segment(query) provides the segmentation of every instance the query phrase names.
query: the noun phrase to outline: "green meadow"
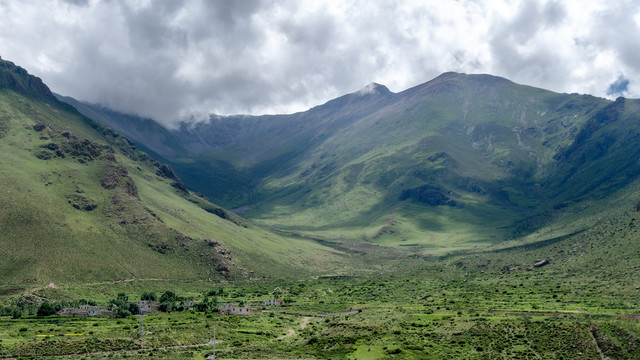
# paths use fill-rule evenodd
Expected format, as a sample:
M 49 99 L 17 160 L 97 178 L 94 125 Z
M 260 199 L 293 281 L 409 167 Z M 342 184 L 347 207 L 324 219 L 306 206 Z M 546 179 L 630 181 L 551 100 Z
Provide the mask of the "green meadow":
M 234 281 L 187 281 L 149 280 L 113 281 L 82 284 L 63 284 L 52 289 L 35 285 L 20 289 L 4 288 L 2 299 L 5 314 L 21 305 L 23 317 L 4 316 L 0 322 L 1 355 L 18 357 L 45 356 L 93 359 L 154 357 L 162 359 L 205 358 L 213 353 L 211 341 L 216 330 L 216 358 L 241 359 L 324 359 L 328 358 L 361 359 L 509 359 L 513 358 L 576 359 L 632 359 L 640 356 L 640 308 L 637 301 L 640 284 L 638 273 L 638 214 L 634 209 L 620 210 L 588 229 L 541 241 L 525 241 L 482 249 L 454 252 L 442 256 L 396 253 L 394 260 L 390 254 L 351 255 L 383 260 L 387 266 L 372 266 L 363 271 L 342 269 L 332 276 L 301 275 L 289 278 Z M 140 338 L 138 315 L 125 318 L 75 318 L 56 316 L 39 317 L 35 315 L 37 304 L 49 301 L 91 300 L 104 306 L 121 292 L 136 300 L 145 292 L 161 293 L 171 290 L 181 297 L 199 302 L 215 298 L 217 303 L 262 301 L 276 296 L 287 301 L 283 307 L 256 307 L 261 312 L 250 316 L 226 316 L 213 311 L 199 312 L 194 309 L 144 315 L 144 332 Z M 538 268 L 534 265 L 545 258 L 550 262 Z

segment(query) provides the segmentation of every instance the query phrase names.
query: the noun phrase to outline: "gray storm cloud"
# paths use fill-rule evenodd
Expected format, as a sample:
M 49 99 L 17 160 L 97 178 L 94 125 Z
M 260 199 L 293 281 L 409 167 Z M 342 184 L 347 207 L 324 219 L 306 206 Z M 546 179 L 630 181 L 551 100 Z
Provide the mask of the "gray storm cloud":
M 640 6 L 632 2 L 527 0 L 517 1 L 359 1 L 349 2 L 321 1 L 215 1 L 75 0 L 39 2 L 0 0 L 0 56 L 17 63 L 44 80 L 56 92 L 123 111 L 153 118 L 168 126 L 181 120 L 206 118 L 207 114 L 266 113 L 300 111 L 345 93 L 355 91 L 374 81 L 397 91 L 425 82 L 445 71 L 495 74 L 519 82 L 563 92 L 578 92 L 606 96 L 612 79 L 623 73 L 632 81 L 640 75 Z M 624 91 L 629 97 L 637 96 L 640 90 L 630 81 Z

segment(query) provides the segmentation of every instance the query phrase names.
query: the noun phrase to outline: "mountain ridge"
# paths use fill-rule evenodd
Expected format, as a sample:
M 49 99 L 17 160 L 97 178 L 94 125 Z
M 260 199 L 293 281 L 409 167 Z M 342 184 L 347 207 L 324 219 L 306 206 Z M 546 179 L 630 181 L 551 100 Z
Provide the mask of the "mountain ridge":
M 447 72 L 429 81 L 397 93 L 375 83 L 299 113 L 282 115 L 210 117 L 208 122 L 185 124 L 163 135 L 177 144 L 169 152 L 139 136 L 136 141 L 160 154 L 193 187 L 224 206 L 237 209 L 245 216 L 267 225 L 358 241 L 362 238 L 373 238 L 399 245 L 404 241 L 420 238 L 422 232 L 433 233 L 435 237 L 465 243 L 474 238 L 505 239 L 540 228 L 556 210 L 610 193 L 633 181 L 638 173 L 632 161 L 623 160 L 620 166 L 611 165 L 613 156 L 632 159 L 636 150 L 626 155 L 620 150 L 632 142 L 631 137 L 621 134 L 612 116 L 616 102 L 587 95 L 563 94 L 520 84 L 493 75 Z M 617 116 L 635 132 L 634 114 L 623 107 Z M 635 109 L 636 100 L 620 99 L 617 104 L 625 103 L 629 109 Z M 606 171 L 599 171 L 597 166 L 581 166 L 591 161 L 596 162 Z M 456 226 L 465 229 L 459 236 L 451 235 Z

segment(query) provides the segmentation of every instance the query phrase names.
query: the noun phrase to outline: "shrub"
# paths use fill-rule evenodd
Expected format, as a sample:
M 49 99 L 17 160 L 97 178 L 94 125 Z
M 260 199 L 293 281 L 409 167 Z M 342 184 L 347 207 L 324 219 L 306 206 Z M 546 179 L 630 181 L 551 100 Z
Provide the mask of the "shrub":
M 124 318 L 131 316 L 131 312 L 128 310 L 123 308 L 119 308 L 117 312 L 117 317 Z
M 14 319 L 18 319 L 22 317 L 23 316 L 23 312 L 21 308 L 15 308 L 12 313 L 12 318 Z
M 128 309 L 131 314 L 140 314 L 140 308 L 138 304 L 136 303 L 130 303 Z
M 53 304 L 49 303 L 50 302 L 48 302 L 42 303 L 37 312 L 37 316 L 46 316 L 55 315 L 56 311 Z
M 155 292 L 144 292 L 141 296 L 140 300 L 155 301 L 159 300 Z
M 170 291 L 165 291 L 160 298 L 160 302 L 164 303 L 167 302 L 173 302 L 178 300 L 178 298 L 176 294 L 174 292 Z

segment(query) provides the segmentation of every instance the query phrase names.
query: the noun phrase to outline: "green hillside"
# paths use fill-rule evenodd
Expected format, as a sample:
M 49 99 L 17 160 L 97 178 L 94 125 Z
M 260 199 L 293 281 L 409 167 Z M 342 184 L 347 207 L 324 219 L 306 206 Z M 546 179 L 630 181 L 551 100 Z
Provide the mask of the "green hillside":
M 41 81 L 10 62 L 2 61 L 0 65 L 0 193 L 0 242 L 2 285 L 22 283 L 73 282 L 126 279 L 204 279 L 289 277 L 291 273 L 302 274 L 333 271 L 345 264 L 345 256 L 338 251 L 307 240 L 272 233 L 242 219 L 189 191 L 171 169 L 137 150 L 129 140 L 110 129 L 79 114 L 74 108 L 58 101 Z
M 340 243 L 390 247 L 404 251 L 436 254 L 494 244 L 532 233 L 548 225 L 561 211 L 572 212 L 629 185 L 638 176 L 640 151 L 633 140 L 640 134 L 637 100 L 620 99 L 615 102 L 587 95 L 560 94 L 511 82 L 494 76 L 446 73 L 426 83 L 399 93 L 392 93 L 383 85 L 374 84 L 301 113 L 269 116 L 212 116 L 208 122 L 179 125 L 177 129 L 166 129 L 150 120 L 138 119 L 86 104 L 80 104 L 81 112 L 119 128 L 156 156 L 170 163 L 186 184 L 226 207 L 262 224 Z

